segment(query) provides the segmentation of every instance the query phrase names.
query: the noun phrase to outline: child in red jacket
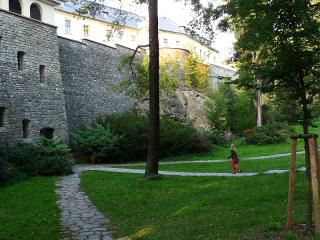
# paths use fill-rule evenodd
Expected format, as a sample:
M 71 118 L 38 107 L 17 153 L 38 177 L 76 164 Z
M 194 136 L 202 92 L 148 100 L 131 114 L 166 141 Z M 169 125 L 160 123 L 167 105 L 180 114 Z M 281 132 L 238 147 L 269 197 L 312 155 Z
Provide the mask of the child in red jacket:
M 235 144 L 231 144 L 230 155 L 228 158 L 228 159 L 231 158 L 232 162 L 232 172 L 233 174 L 240 173 L 241 171 L 240 167 L 238 165 L 239 160 L 236 152 L 236 146 Z

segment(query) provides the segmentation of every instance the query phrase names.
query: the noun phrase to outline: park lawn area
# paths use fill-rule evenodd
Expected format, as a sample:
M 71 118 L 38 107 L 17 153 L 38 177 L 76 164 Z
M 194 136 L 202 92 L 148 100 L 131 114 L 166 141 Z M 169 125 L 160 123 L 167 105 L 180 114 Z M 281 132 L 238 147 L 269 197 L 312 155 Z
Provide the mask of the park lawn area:
M 56 204 L 55 185 L 57 178 L 53 177 L 49 178 L 41 177 L 37 178 L 32 178 L 14 185 L 0 188 L 0 240 L 34 240 L 36 239 L 57 240 L 59 236 L 59 210 Z
M 159 165 L 159 169 L 162 171 L 192 172 L 231 172 L 232 169 L 231 164 L 231 160 L 227 162 L 203 163 L 202 162 L 198 163 L 162 164 Z M 243 160 L 238 163 L 241 168 L 242 172 L 263 172 L 269 170 L 290 170 L 290 156 L 270 159 L 250 160 Z M 305 167 L 305 162 L 304 155 L 297 155 L 296 168 Z M 141 165 L 137 166 L 117 166 L 117 167 L 133 169 L 145 169 L 145 165 Z
M 89 171 L 82 175 L 81 187 L 88 195 L 91 200 L 111 221 L 111 228 L 114 232 L 113 237 L 118 238 L 126 236 L 130 239 L 146 239 L 151 240 L 176 239 L 183 240 L 188 239 L 192 240 L 197 239 L 311 239 L 304 236 L 297 236 L 295 232 L 289 232 L 284 229 L 286 217 L 288 182 L 288 174 L 274 175 L 262 175 L 251 177 L 228 178 L 224 177 L 182 177 L 172 176 L 166 177 L 162 180 L 145 180 L 142 175 L 122 173 L 106 173 Z M 306 205 L 304 200 L 305 190 L 304 173 L 297 173 L 295 199 L 295 222 L 304 222 Z
M 282 153 L 286 153 L 291 152 L 291 142 L 289 138 L 287 142 L 278 144 L 258 145 L 251 145 L 245 144 L 243 138 L 239 138 L 234 140 L 234 142 L 237 146 L 237 152 L 239 157 L 242 158 L 260 156 L 264 156 Z M 168 161 L 191 160 L 226 159 L 230 154 L 230 145 L 220 146 L 214 145 L 211 153 L 207 154 L 190 154 L 177 156 L 167 157 L 161 161 Z M 320 121 L 313 121 L 314 127 L 310 127 L 309 130 L 310 133 L 315 133 L 320 135 Z M 303 131 L 301 125 L 294 125 L 290 127 L 293 129 L 292 133 L 302 133 Z M 304 151 L 304 144 L 302 140 L 299 139 L 297 149 L 299 151 Z

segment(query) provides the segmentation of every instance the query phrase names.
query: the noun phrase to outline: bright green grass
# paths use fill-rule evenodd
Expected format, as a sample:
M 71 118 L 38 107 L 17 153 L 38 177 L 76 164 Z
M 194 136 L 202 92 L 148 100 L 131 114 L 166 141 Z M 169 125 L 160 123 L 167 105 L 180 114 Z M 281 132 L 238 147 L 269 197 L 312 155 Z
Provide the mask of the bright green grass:
M 91 200 L 106 216 L 110 218 L 115 238 L 127 236 L 131 239 L 163 240 L 168 239 L 172 240 L 217 239 L 278 239 L 279 232 L 285 239 L 305 239 L 300 236 L 295 238 L 295 233 L 283 231 L 286 218 L 288 179 L 288 174 L 274 175 L 263 175 L 252 177 L 230 178 L 208 177 L 167 177 L 161 181 L 145 181 L 141 175 L 121 173 L 86 172 L 82 176 L 81 187 L 89 196 Z M 298 173 L 296 178 L 297 182 L 295 196 L 295 222 L 304 222 L 305 203 L 304 199 L 305 187 L 304 177 L 303 173 Z
M 237 145 L 237 151 L 240 158 L 249 157 L 278 154 L 279 153 L 286 153 L 291 152 L 291 143 L 289 139 L 286 143 L 265 145 L 248 145 L 244 143 L 243 139 L 237 139 L 233 142 Z M 212 152 L 208 154 L 193 154 L 185 155 L 174 157 L 170 157 L 163 159 L 163 161 L 184 160 L 194 160 L 217 159 L 225 159 L 230 153 L 230 145 L 226 146 L 213 146 Z M 294 133 L 302 133 L 303 131 L 301 125 L 293 125 L 292 128 Z M 310 127 L 310 133 L 315 133 L 320 135 L 320 127 Z M 297 149 L 299 151 L 304 151 L 304 144 L 302 140 L 299 139 Z M 320 122 L 316 121 L 312 123 L 316 126 L 320 126 Z
M 160 170 L 164 171 L 197 172 L 231 172 L 232 168 L 231 165 L 231 161 L 226 162 L 216 163 L 193 163 L 181 164 L 159 165 Z M 269 159 L 253 160 L 244 160 L 239 162 L 239 166 L 241 167 L 242 172 L 263 172 L 267 170 L 290 170 L 290 157 L 282 157 L 280 158 Z M 296 168 L 304 167 L 305 165 L 304 155 L 298 155 L 297 157 Z M 118 166 L 122 168 L 139 169 L 145 169 L 145 166 L 127 166 L 129 167 Z
M 34 240 L 38 239 L 53 240 L 58 239 L 59 223 L 59 211 L 57 205 L 56 207 L 55 184 L 56 178 L 35 178 L 3 188 L 0 188 L 0 240 Z

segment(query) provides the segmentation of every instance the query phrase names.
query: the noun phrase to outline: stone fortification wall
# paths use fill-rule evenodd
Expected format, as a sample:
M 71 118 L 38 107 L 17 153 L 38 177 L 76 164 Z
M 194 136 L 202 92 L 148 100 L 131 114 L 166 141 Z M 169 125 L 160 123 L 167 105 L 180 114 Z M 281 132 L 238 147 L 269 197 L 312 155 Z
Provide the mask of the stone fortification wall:
M 69 130 L 71 133 L 77 129 L 82 125 L 90 124 L 97 116 L 109 115 L 130 110 L 136 102 L 131 98 L 114 90 L 114 87 L 124 78 L 123 73 L 119 72 L 120 57 L 125 54 L 133 53 L 133 50 L 118 46 L 114 48 L 101 44 L 87 40 L 80 42 L 74 41 L 59 37 L 60 60 L 61 64 L 62 76 L 65 92 L 67 114 Z
M 16 141 L 24 138 L 29 140 L 39 135 L 42 128 L 52 128 L 54 135 L 64 140 L 68 139 L 65 105 L 62 82 L 60 71 L 59 52 L 57 41 L 56 28 L 50 25 L 2 10 L 0 10 L 0 145 Z M 20 71 L 18 68 L 18 52 L 20 52 Z M 23 119 L 25 124 L 25 135 L 23 138 Z M 40 75 L 40 68 L 42 68 L 42 72 Z

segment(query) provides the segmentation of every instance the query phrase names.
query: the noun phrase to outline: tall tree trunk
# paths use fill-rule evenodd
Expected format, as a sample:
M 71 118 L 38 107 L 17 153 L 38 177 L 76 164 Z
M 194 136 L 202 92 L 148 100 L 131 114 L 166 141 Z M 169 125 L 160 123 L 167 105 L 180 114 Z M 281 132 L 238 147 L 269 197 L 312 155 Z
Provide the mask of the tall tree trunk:
M 159 130 L 160 126 L 159 113 L 159 51 L 158 28 L 158 0 L 149 0 L 149 47 L 150 51 L 149 74 L 149 138 L 148 153 L 147 164 L 145 172 L 145 177 L 154 176 L 158 174 L 159 144 Z
M 308 139 L 305 138 L 304 141 L 305 154 L 306 168 L 306 190 L 307 210 L 306 223 L 307 231 L 311 232 L 312 226 L 312 201 L 311 182 L 310 163 L 310 159 L 309 146 Z M 303 130 L 304 134 L 308 134 L 309 132 L 309 115 L 308 104 L 306 96 L 306 92 L 305 88 L 303 75 L 299 75 L 299 80 L 301 88 L 301 97 L 303 109 Z
M 262 99 L 261 84 L 262 84 L 261 80 L 257 80 L 257 85 L 256 96 L 256 100 L 257 116 L 257 127 L 261 127 L 262 125 Z

